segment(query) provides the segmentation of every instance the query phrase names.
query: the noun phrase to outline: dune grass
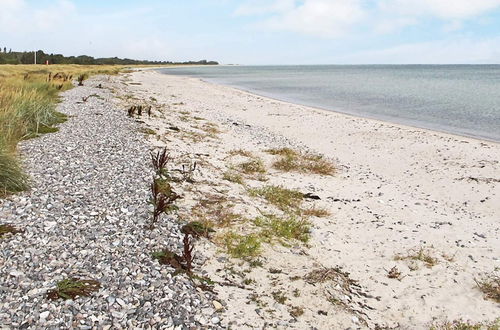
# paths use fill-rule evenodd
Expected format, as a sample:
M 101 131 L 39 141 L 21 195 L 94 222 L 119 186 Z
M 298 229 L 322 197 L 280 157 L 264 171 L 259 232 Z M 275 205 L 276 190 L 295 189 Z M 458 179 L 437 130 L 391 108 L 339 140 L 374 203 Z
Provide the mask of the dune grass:
M 24 173 L 18 159 L 16 152 L 17 143 L 21 140 L 38 136 L 38 135 L 57 131 L 58 129 L 53 126 L 66 120 L 64 115 L 55 111 L 59 92 L 73 87 L 71 80 L 76 78 L 80 75 L 90 76 L 96 74 L 116 74 L 125 66 L 100 66 L 58 65 L 47 66 L 35 65 L 0 65 L 0 193 L 0 197 L 12 193 L 27 189 L 29 185 L 28 177 Z M 64 73 L 59 75 L 55 73 Z
M 259 196 L 263 198 L 280 209 L 281 210 L 286 212 L 299 209 L 302 203 L 303 199 L 303 194 L 298 191 L 285 188 L 280 186 L 275 186 L 271 185 L 260 188 L 249 189 L 250 196 L 255 197 Z
M 265 150 L 266 152 L 279 157 L 279 159 L 274 162 L 273 167 L 281 171 L 288 172 L 292 171 L 296 172 L 317 174 L 330 176 L 335 174 L 336 170 L 335 166 L 332 162 L 317 154 L 307 153 L 294 150 L 290 148 L 277 148 Z

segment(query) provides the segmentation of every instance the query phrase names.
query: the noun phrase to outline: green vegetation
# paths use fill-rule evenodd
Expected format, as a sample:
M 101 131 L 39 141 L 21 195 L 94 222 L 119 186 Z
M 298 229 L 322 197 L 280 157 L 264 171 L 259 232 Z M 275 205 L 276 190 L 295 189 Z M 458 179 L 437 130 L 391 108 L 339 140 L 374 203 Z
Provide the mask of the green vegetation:
M 289 240 L 292 239 L 298 240 L 306 243 L 310 237 L 310 223 L 304 219 L 299 219 L 295 216 L 279 217 L 275 215 L 268 215 L 255 218 L 254 220 L 254 224 L 259 227 L 263 228 L 260 236 L 270 241 L 275 237 Z
M 123 59 L 115 57 L 109 58 L 96 58 L 86 55 L 76 56 L 64 56 L 60 54 L 47 54 L 41 50 L 36 51 L 37 64 L 45 64 L 47 61 L 51 64 L 67 64 L 90 65 L 157 65 L 178 64 L 191 65 L 189 64 L 200 65 L 217 65 L 219 62 L 202 60 L 200 61 L 176 62 L 166 61 L 151 61 L 143 60 Z M 25 52 L 27 51 L 21 52 L 9 50 L 8 52 L 5 46 L 2 50 L 0 47 L 0 64 L 33 64 L 34 62 L 35 55 L 33 51 Z
M 227 227 L 241 220 L 241 216 L 233 212 L 233 204 L 224 196 L 208 195 L 203 199 L 202 199 L 192 208 L 190 213 L 185 215 L 185 218 L 190 218 L 206 226 L 213 228 Z
M 0 71 L 0 195 L 22 191 L 28 188 L 28 177 L 24 174 L 16 156 L 16 147 L 19 140 L 36 137 L 41 134 L 56 132 L 57 128 L 53 125 L 66 121 L 66 116 L 56 111 L 56 105 L 59 100 L 58 93 L 72 87 L 71 79 L 79 74 L 113 74 L 118 73 L 121 67 L 92 66 L 58 65 L 44 67 L 29 65 L 1 65 Z
M 278 186 L 264 186 L 266 187 L 251 189 L 249 191 L 250 196 L 258 196 L 263 198 L 283 211 L 287 212 L 288 211 L 296 210 L 300 207 L 303 200 L 303 195 L 300 191 L 292 190 Z
M 237 258 L 245 258 L 254 257 L 259 255 L 261 251 L 261 238 L 256 234 L 244 235 L 240 235 L 230 232 L 221 237 L 221 238 L 226 250 L 232 257 Z
M 74 299 L 79 296 L 90 296 L 91 293 L 100 290 L 101 286 L 99 282 L 94 280 L 81 280 L 77 278 L 70 278 L 58 282 L 56 288 L 48 291 L 47 295 L 49 299 L 54 300 L 61 298 L 66 300 L 67 299 Z
M 273 167 L 279 170 L 289 172 L 287 171 L 292 171 L 325 175 L 334 175 L 336 170 L 334 164 L 324 158 L 320 155 L 299 152 L 289 148 L 281 148 L 277 149 L 270 149 L 265 151 L 271 154 L 280 156 L 279 158 L 273 165 Z

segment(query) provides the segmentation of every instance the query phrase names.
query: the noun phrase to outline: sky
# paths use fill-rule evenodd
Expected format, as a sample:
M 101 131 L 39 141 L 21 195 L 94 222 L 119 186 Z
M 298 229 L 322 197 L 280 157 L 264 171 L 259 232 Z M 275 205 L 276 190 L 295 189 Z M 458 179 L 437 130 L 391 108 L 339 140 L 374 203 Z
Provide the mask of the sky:
M 138 59 L 182 61 L 203 59 L 216 60 L 224 64 L 414 64 L 500 63 L 500 0 L 175 0 L 139 0 L 0 0 L 0 46 L 20 50 L 42 49 L 49 53 L 61 53 L 65 55 L 90 55 L 96 57 L 124 57 Z

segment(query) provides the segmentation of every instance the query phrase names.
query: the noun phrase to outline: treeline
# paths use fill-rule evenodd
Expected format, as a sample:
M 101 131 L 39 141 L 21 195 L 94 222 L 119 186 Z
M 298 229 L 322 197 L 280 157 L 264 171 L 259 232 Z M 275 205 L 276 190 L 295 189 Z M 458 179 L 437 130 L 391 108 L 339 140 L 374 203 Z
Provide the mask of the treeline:
M 206 60 L 182 62 L 162 61 L 157 61 L 137 60 L 125 58 L 123 59 L 117 57 L 105 58 L 95 58 L 91 56 L 84 55 L 78 56 L 64 56 L 61 54 L 47 54 L 41 50 L 36 51 L 36 62 L 39 64 L 44 64 L 48 61 L 49 64 L 69 64 L 92 65 L 149 65 L 172 64 L 182 64 L 205 65 L 217 65 L 219 62 Z M 35 55 L 33 51 L 29 52 L 20 52 L 9 50 L 8 52 L 5 46 L 2 50 L 0 46 L 0 64 L 33 64 L 35 60 Z

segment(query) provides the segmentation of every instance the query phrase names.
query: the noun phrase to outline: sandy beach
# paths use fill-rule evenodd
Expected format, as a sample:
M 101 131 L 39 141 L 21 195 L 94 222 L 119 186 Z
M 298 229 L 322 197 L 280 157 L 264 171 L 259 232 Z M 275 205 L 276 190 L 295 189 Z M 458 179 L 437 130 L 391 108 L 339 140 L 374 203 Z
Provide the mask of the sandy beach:
M 159 118 L 143 119 L 148 127 L 157 133 L 148 137 L 155 146 L 165 146 L 175 155 L 189 155 L 200 164 L 197 173 L 203 181 L 183 193 L 181 211 L 188 211 L 204 195 L 221 193 L 232 200 L 239 214 L 247 218 L 257 214 L 259 200 L 248 196 L 241 185 L 223 180 L 222 175 L 233 160 L 227 158 L 232 150 L 244 150 L 261 157 L 268 168 L 267 181 L 247 179 L 245 185 L 252 187 L 273 184 L 316 195 L 321 199 L 313 203 L 329 210 L 330 216 L 312 218 L 311 240 L 307 244 L 267 245 L 262 255 L 264 266 L 248 269 L 244 262 L 226 257 L 213 243 L 205 242 L 202 249 L 205 262 L 202 268 L 214 280 L 236 281 L 241 271 L 254 282 L 249 285 L 218 286 L 216 291 L 224 303 L 223 326 L 259 328 L 269 325 L 300 328 L 398 327 L 404 329 L 427 328 L 436 323 L 457 320 L 476 322 L 491 321 L 500 316 L 500 307 L 496 301 L 486 299 L 474 280 L 499 275 L 500 259 L 499 217 L 500 213 L 500 144 L 362 118 L 286 103 L 192 78 L 166 75 L 151 71 L 139 71 L 127 75 L 122 84 L 128 84 L 122 93 L 131 93 L 137 99 L 154 100 Z M 290 147 L 320 154 L 336 163 L 337 173 L 330 176 L 278 171 L 272 168 L 273 157 L 263 150 L 278 147 Z M 337 283 L 309 283 L 303 279 L 315 267 L 326 269 L 339 267 L 360 285 L 346 291 Z M 196 130 L 201 120 L 216 124 L 219 130 L 217 137 L 198 141 L 186 138 L 185 132 Z M 287 303 L 274 302 L 270 293 L 279 290 L 286 298 Z M 292 307 L 300 307 L 304 312 L 295 318 L 288 313 Z M 419 253 L 431 257 L 432 264 L 413 256 Z M 387 277 L 393 267 L 400 273 L 397 279 Z M 335 291 L 344 297 L 331 299 Z M 228 274 L 228 264 L 232 264 L 232 274 Z
M 46 328 L 59 327 L 101 328 L 320 329 L 447 329 L 495 329 L 499 322 L 498 286 L 500 271 L 499 215 L 500 211 L 500 144 L 341 114 L 282 102 L 193 78 L 160 74 L 152 70 L 137 70 L 117 75 L 92 77 L 83 84 L 63 93 L 58 110 L 68 115 L 68 121 L 60 125 L 58 132 L 20 142 L 20 154 L 33 183 L 31 190 L 10 196 L 0 203 L 0 219 L 22 230 L 2 237 L 0 327 Z M 48 300 L 48 295 L 64 278 L 76 276 L 98 281 L 101 287 L 89 296 L 71 300 Z M 152 222 L 151 179 L 165 184 L 180 197 L 170 210 Z M 162 182 L 151 165 L 151 153 L 166 148 L 169 157 Z M 186 223 L 211 227 L 213 233 L 205 229 L 186 246 Z M 191 266 L 178 268 L 188 246 L 194 247 Z M 161 250 L 179 255 L 163 264 L 157 260 Z

